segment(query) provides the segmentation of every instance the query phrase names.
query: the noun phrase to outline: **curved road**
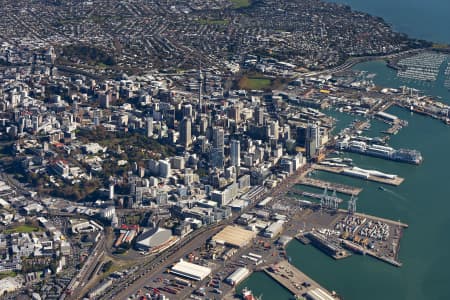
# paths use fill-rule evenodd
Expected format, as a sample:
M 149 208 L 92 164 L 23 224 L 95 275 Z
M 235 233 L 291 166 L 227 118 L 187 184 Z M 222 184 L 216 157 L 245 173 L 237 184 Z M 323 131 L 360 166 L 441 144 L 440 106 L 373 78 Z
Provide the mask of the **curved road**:
M 173 264 L 186 254 L 203 245 L 205 241 L 211 237 L 224 227 L 227 224 L 221 224 L 196 235 L 191 237 L 184 245 L 175 245 L 173 249 L 166 251 L 169 253 L 164 253 L 156 257 L 147 265 L 142 266 L 143 268 L 121 282 L 100 299 L 127 299 L 129 295 L 134 293 L 145 285 L 147 286 L 150 274 L 155 274 L 160 272 L 169 265 Z

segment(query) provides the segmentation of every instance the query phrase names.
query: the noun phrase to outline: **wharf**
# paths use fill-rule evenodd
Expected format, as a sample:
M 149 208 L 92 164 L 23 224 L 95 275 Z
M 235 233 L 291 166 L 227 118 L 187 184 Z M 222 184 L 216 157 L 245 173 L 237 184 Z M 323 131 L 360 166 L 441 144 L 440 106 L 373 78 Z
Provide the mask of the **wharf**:
M 324 189 L 326 188 L 329 190 L 334 190 L 340 193 L 357 196 L 363 189 L 362 188 L 354 187 L 342 184 L 334 183 L 326 181 L 315 179 L 304 177 L 297 183 L 302 185 L 315 187 Z
M 363 130 L 369 126 L 370 125 L 370 121 L 368 120 L 364 120 L 366 121 L 360 121 L 355 123 L 353 127 L 354 127 L 355 130 Z
M 401 267 L 402 263 L 390 258 L 383 256 L 378 255 L 377 253 L 368 249 L 366 249 L 359 245 L 343 239 L 342 243 L 344 247 L 356 253 L 364 255 L 368 255 L 397 267 Z
M 329 292 L 324 288 L 305 274 L 290 264 L 285 260 L 284 260 L 270 267 L 265 268 L 263 271 L 287 289 L 294 295 L 298 297 L 305 295 L 311 295 L 311 293 L 316 293 L 319 289 L 321 293 L 325 293 L 328 297 L 322 299 L 340 299 Z
M 391 126 L 391 127 L 384 131 L 381 132 L 384 133 L 392 135 L 396 135 L 401 128 L 402 130 L 403 126 L 401 124 L 397 123 L 396 123 Z
M 326 198 L 330 200 L 335 201 L 338 203 L 342 203 L 343 201 L 342 199 L 337 197 L 331 196 L 324 194 L 320 194 L 312 193 L 296 189 L 297 188 L 291 188 L 289 191 L 290 193 L 306 197 L 320 200 L 326 197 Z
M 404 178 L 398 177 L 392 179 L 379 177 L 370 175 L 367 179 L 367 180 L 380 183 L 396 186 L 399 186 L 404 180 Z M 345 168 L 343 167 L 332 167 L 321 165 L 317 165 L 317 164 L 312 166 L 313 169 L 338 174 L 349 176 L 348 174 L 343 173 L 343 172 Z M 355 178 L 365 179 L 365 178 L 350 176 Z
M 391 225 L 404 228 L 408 228 L 409 226 L 408 224 L 400 222 L 401 221 L 395 221 L 388 219 L 383 218 L 369 215 L 361 213 L 355 212 L 354 215 L 365 218 L 383 222 Z M 348 213 L 348 211 L 343 209 L 339 209 L 339 212 L 344 213 Z
M 309 245 L 311 242 L 304 234 L 300 234 L 295 237 L 295 238 L 303 244 L 305 245 Z

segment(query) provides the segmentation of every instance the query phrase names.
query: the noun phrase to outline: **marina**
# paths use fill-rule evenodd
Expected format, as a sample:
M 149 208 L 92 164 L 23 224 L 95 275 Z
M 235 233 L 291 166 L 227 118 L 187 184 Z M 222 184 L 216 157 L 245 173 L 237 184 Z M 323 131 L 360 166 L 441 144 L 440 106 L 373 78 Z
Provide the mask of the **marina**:
M 425 52 L 412 56 L 401 59 L 398 63 L 398 71 L 397 75 L 399 78 L 406 79 L 422 81 L 432 82 L 436 81 L 441 67 L 448 58 L 448 56 L 441 53 Z

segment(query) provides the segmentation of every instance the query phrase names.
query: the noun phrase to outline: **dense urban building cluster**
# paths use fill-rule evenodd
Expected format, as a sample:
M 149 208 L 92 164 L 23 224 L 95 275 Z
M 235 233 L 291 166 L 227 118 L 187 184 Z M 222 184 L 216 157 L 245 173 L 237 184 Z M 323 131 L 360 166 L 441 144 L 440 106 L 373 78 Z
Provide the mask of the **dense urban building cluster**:
M 196 66 L 201 59 L 207 65 L 234 70 L 246 60 L 246 54 L 281 62 L 280 68 L 286 70 L 297 68 L 322 69 L 337 65 L 350 56 L 378 55 L 396 52 L 421 44 L 393 31 L 383 20 L 361 13 L 352 11 L 348 6 L 311 0 L 297 1 L 275 1 L 265 0 L 245 1 L 237 6 L 240 1 L 104 1 L 100 0 L 86 1 L 71 0 L 67 1 L 28 1 L 27 5 L 14 1 L 5 1 L 2 5 L 2 17 L 0 21 L 2 60 L 8 63 L 30 63 L 30 56 L 25 52 L 53 45 L 62 56 L 58 60 L 59 64 L 75 67 L 80 71 L 96 68 L 106 73 L 119 69 L 139 72 L 151 68 L 171 67 L 175 69 Z
M 111 226 L 117 232 L 112 250 L 118 253 L 133 248 L 144 253 L 161 253 L 194 231 L 230 218 L 261 197 L 263 193 L 303 166 L 307 159 L 315 159 L 326 142 L 333 120 L 316 109 L 327 105 L 326 93 L 306 93 L 307 88 L 301 88 L 306 96 L 298 97 L 279 92 L 271 92 L 225 89 L 223 85 L 226 80 L 222 73 L 208 68 L 172 75 L 153 72 L 140 76 L 123 76 L 117 79 L 97 80 L 79 74 L 66 76 L 53 63 L 56 57 L 53 47 L 42 51 L 42 57 L 35 57 L 33 66 L 6 66 L 1 73 L 1 147 L 4 182 L 1 214 L 2 228 L 12 228 L 11 233 L 3 234 L 0 240 L 5 244 L 1 271 L 28 274 L 23 262 L 40 262 L 31 269 L 38 274 L 30 284 L 39 284 L 44 277 L 56 279 L 54 287 L 46 287 L 41 293 L 51 295 L 64 291 L 76 291 L 83 279 L 64 281 L 68 277 L 89 272 L 72 258 L 65 264 L 65 257 L 74 253 L 79 257 L 95 243 L 103 243 L 103 225 Z M 49 216 L 60 215 L 57 228 L 50 229 L 42 214 Z M 143 214 L 134 219 L 126 211 L 143 210 Z M 16 289 L 29 279 L 27 275 L 15 285 Z M 8 284 L 4 291 L 14 291 Z M 52 270 L 45 264 L 56 264 Z M 91 267 L 86 261 L 83 266 Z
M 398 244 L 404 224 L 356 213 L 356 196 L 362 189 L 306 177 L 318 170 L 399 186 L 404 180 L 396 175 L 356 167 L 349 158 L 329 157 L 347 152 L 420 165 L 420 151 L 390 148 L 388 136 L 372 138 L 363 135 L 373 118 L 388 125 L 387 134 L 394 134 L 408 123 L 384 111 L 394 105 L 450 123 L 449 106 L 407 89 L 376 88 L 369 74 L 348 69 L 357 61 L 382 54 L 403 75 L 416 74 L 415 63 L 427 58 L 424 69 L 431 62 L 442 65 L 444 56 L 413 48 L 426 45 L 394 32 L 383 21 L 341 5 L 309 0 L 199 1 L 61 1 L 57 0 L 18 2 L 6 0 L 0 9 L 0 204 L 0 297 L 44 299 L 125 299 L 132 294 L 143 299 L 210 299 L 223 293 L 233 297 L 234 287 L 253 271 L 263 270 L 284 283 L 296 295 L 311 299 L 339 299 L 300 272 L 289 270 L 279 258 L 288 259 L 283 248 L 295 237 L 313 244 L 335 258 L 346 258 L 352 252 L 368 254 L 399 267 Z M 365 118 L 338 132 L 331 110 Z M 326 190 L 321 194 L 301 190 L 295 185 L 301 180 L 302 184 Z M 338 209 L 344 201 L 335 191 L 350 194 L 348 212 Z M 319 201 L 300 200 L 299 195 Z

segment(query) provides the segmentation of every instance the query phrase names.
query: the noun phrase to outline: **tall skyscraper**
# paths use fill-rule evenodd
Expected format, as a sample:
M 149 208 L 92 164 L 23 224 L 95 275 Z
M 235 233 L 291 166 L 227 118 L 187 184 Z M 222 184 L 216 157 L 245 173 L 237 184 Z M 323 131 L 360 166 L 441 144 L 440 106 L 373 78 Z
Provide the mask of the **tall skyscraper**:
M 146 135 L 147 137 L 151 137 L 153 134 L 153 118 L 151 117 L 147 117 L 146 120 Z
M 291 139 L 291 129 L 289 125 L 287 124 L 285 124 L 283 128 L 283 138 L 284 140 L 288 140 Z
M 191 126 L 191 119 L 187 117 L 184 117 L 180 124 L 180 141 L 179 143 L 183 145 L 185 148 L 189 148 L 190 147 L 192 143 Z
M 199 105 L 200 111 L 201 114 L 203 111 L 203 102 L 202 104 L 203 98 L 202 100 L 203 96 L 202 94 L 203 86 L 203 81 L 204 79 L 203 74 L 201 68 L 201 64 L 200 62 L 199 69 L 198 79 L 199 83 L 198 98 Z
M 270 137 L 274 138 L 276 140 L 280 139 L 279 138 L 279 124 L 277 120 L 275 120 L 270 123 Z
M 216 148 L 220 148 L 223 152 L 224 142 L 224 129 L 219 127 L 214 127 L 213 130 L 213 147 Z
M 296 141 L 298 146 L 302 147 L 306 147 L 306 127 L 300 126 L 296 128 L 297 141 L 296 139 Z
M 229 118 L 235 121 L 235 123 L 240 123 L 240 108 L 239 104 L 235 104 L 230 108 L 229 113 Z
M 236 140 L 231 140 L 230 151 L 231 165 L 234 166 L 239 167 L 240 165 L 240 141 Z
M 258 105 L 255 109 L 254 113 L 254 117 L 255 121 L 258 126 L 262 126 L 264 123 L 264 111 L 263 107 L 259 106 Z
M 211 157 L 211 163 L 213 167 L 223 168 L 224 162 L 224 129 L 219 127 L 214 127 L 213 130 L 212 138 L 213 138 Z
M 306 129 L 306 154 L 308 159 L 312 159 L 316 157 L 317 156 L 317 152 L 320 146 L 319 127 L 315 124 L 308 124 L 308 126 Z
M 193 109 L 191 104 L 185 104 L 182 109 L 183 117 L 187 117 L 192 118 L 193 114 Z

